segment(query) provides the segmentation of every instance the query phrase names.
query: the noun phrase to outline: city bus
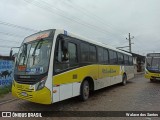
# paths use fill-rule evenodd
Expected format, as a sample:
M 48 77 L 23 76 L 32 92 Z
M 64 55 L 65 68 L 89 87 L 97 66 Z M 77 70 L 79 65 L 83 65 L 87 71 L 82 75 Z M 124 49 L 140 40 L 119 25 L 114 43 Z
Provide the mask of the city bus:
M 134 70 L 132 56 L 130 53 L 125 52 L 104 44 L 91 40 L 85 38 L 69 32 L 65 30 L 57 29 L 51 29 L 49 30 L 41 31 L 25 38 L 20 48 L 16 61 L 15 66 L 14 79 L 12 85 L 12 95 L 25 100 L 37 103 L 44 104 L 50 104 L 70 98 L 77 96 L 83 101 L 87 100 L 91 91 L 97 90 L 105 87 L 120 83 L 124 86 L 128 80 L 134 77 Z
M 146 55 L 145 68 L 145 78 L 150 79 L 151 83 L 152 82 L 155 80 L 160 80 L 160 53 L 149 53 Z

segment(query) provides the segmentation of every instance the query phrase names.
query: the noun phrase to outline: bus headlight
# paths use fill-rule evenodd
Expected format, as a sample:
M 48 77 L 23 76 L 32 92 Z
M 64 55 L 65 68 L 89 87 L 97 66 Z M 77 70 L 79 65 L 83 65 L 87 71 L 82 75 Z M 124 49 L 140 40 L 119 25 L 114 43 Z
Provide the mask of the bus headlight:
M 38 88 L 37 86 L 37 90 L 40 90 L 44 88 L 45 86 L 45 84 L 47 77 L 46 77 L 42 78 L 42 79 L 39 83 Z
M 148 74 L 147 70 L 146 72 L 145 70 L 145 74 Z
M 145 74 L 149 74 L 148 70 L 146 68 L 145 70 Z

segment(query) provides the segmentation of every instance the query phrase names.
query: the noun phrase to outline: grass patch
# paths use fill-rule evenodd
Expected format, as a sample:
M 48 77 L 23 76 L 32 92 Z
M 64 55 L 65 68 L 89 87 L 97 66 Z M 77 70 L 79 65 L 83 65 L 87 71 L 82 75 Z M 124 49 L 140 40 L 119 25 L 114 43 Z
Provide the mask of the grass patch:
M 0 90 L 0 97 L 4 96 L 3 95 L 8 93 L 11 92 L 11 86 L 3 86 L 5 87 L 1 87 Z

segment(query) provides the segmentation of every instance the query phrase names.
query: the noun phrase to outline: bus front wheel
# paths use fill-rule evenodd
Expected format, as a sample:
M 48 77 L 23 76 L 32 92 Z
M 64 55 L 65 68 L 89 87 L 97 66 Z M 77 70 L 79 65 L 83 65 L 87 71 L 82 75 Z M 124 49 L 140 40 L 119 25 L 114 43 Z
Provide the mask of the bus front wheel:
M 89 84 L 87 80 L 86 80 L 82 82 L 80 92 L 80 98 L 82 101 L 86 101 L 89 97 Z

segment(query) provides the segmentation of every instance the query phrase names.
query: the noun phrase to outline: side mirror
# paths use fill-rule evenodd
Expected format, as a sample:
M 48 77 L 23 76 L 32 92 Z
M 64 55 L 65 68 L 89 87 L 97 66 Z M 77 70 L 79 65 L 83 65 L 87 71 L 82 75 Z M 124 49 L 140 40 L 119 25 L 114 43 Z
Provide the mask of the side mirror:
M 14 57 L 13 56 L 13 50 L 11 48 L 10 53 L 10 58 Z

